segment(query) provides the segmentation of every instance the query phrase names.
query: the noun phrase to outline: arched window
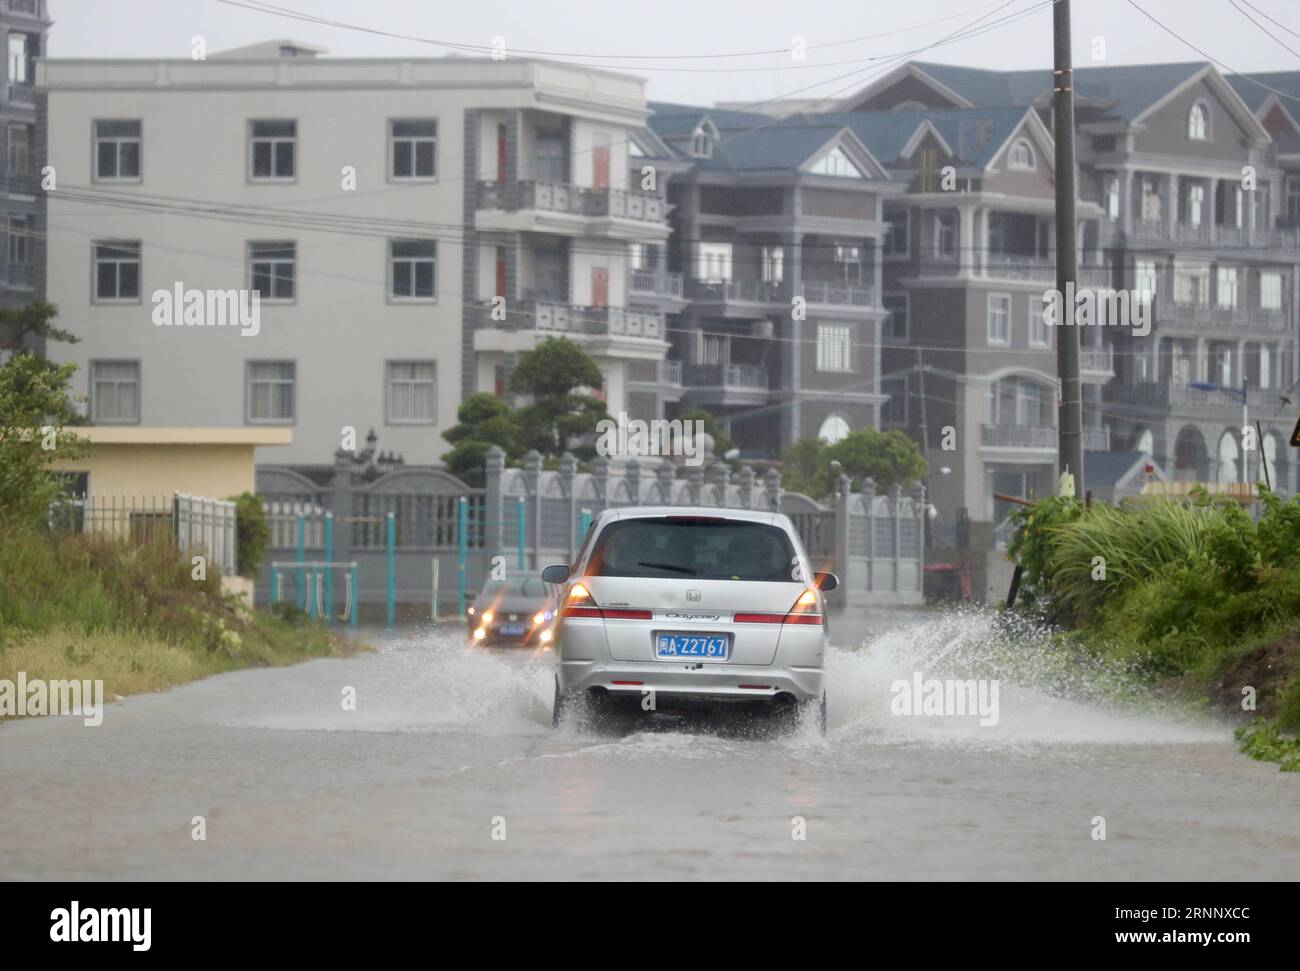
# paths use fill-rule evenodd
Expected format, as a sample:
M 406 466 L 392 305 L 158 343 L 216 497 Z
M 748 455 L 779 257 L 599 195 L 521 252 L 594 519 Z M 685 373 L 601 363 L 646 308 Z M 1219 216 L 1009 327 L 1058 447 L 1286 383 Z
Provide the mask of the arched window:
M 1225 432 L 1220 440 L 1218 448 L 1218 482 L 1223 483 L 1237 482 L 1239 478 L 1238 461 L 1239 452 L 1237 442 L 1231 432 Z
M 1149 429 L 1143 429 L 1138 437 L 1135 450 L 1148 454 L 1154 454 L 1154 441 L 1153 432 Z
M 1009 165 L 1011 169 L 1030 170 L 1036 169 L 1036 161 L 1034 152 L 1028 141 L 1024 139 L 1019 139 L 1012 145 L 1009 155 Z
M 1209 111 L 1207 106 L 1204 102 L 1198 101 L 1191 107 L 1188 118 L 1188 138 L 1194 140 L 1209 140 Z
M 842 440 L 849 434 L 850 428 L 848 421 L 842 416 L 837 414 L 831 414 L 826 417 L 819 429 L 818 436 L 822 441 L 828 444 L 834 444 Z
M 922 111 L 927 110 L 927 106 L 918 101 L 912 100 L 899 103 L 891 109 L 895 112 L 912 111 Z

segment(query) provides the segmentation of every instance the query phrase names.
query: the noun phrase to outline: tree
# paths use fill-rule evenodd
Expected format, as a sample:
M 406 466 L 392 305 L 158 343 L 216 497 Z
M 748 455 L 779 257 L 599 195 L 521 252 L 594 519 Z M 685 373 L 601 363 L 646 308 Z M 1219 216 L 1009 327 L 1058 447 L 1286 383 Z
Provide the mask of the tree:
M 703 431 L 712 437 L 714 444 L 714 457 L 721 458 L 735 446 L 727 434 L 718 418 L 711 413 L 704 409 L 697 408 L 681 415 L 680 419 L 687 428 L 686 423 L 698 420 L 703 422 Z
M 521 355 L 511 378 L 510 387 L 513 392 L 530 396 L 533 403 L 517 411 L 519 445 L 524 451 L 535 449 L 545 457 L 553 457 L 570 448 L 580 458 L 591 458 L 596 453 L 592 444 L 574 444 L 574 440 L 595 435 L 597 423 L 608 416 L 603 402 L 591 394 L 579 393 L 580 389 L 600 388 L 604 379 L 598 365 L 579 345 L 565 338 L 550 338 Z
M 838 460 L 844 474 L 850 477 L 853 489 L 860 489 L 864 478 L 874 479 L 877 493 L 888 492 L 895 484 L 905 489 L 917 482 L 926 474 L 927 466 L 916 443 L 900 430 L 879 431 L 865 427 L 851 432 L 843 439 L 831 446 L 816 438 L 801 439 L 792 444 L 783 457 L 782 487 L 792 491 L 802 491 L 817 497 L 827 496 L 835 490 L 835 476 L 830 464 Z
M 458 424 L 445 432 L 444 436 L 454 447 L 442 457 L 449 471 L 470 485 L 482 486 L 485 479 L 484 465 L 487 452 L 493 444 L 501 447 L 510 461 L 520 456 L 518 425 L 507 404 L 490 392 L 480 392 L 467 397 L 457 410 Z
M 52 326 L 56 310 L 51 304 L 36 302 L 20 309 L 0 309 L 0 338 L 9 358 L 0 365 L 0 517 L 15 525 L 33 527 L 46 523 L 50 504 L 64 493 L 61 482 L 47 467 L 58 459 L 75 457 L 83 452 L 84 444 L 63 428 L 81 421 L 68 385 L 77 368 L 73 363 L 55 364 L 30 352 L 28 338 L 34 336 L 50 340 L 75 341 L 75 337 Z

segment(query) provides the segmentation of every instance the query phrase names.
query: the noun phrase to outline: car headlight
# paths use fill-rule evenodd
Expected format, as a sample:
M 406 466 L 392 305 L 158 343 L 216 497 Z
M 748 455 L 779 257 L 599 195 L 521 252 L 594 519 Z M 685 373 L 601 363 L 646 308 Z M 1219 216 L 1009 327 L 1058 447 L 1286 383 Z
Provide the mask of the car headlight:
M 491 611 L 488 611 L 483 614 L 482 619 L 482 623 L 486 625 L 491 623 L 493 619 L 493 615 Z
M 479 627 L 474 631 L 473 638 L 477 641 L 483 640 L 486 633 L 484 627 Z

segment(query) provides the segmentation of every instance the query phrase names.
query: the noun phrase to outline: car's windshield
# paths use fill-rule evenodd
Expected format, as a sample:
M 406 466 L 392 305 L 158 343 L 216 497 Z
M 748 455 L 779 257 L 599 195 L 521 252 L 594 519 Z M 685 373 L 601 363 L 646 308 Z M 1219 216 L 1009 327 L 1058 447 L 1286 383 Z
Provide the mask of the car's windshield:
M 546 596 L 546 586 L 539 576 L 519 576 L 500 581 L 487 581 L 480 596 L 487 597 L 500 597 L 504 596 L 519 597 L 533 597 L 542 598 Z
M 795 577 L 795 551 L 786 533 L 778 527 L 762 523 L 706 517 L 684 518 L 637 518 L 610 524 L 599 537 L 586 573 L 593 576 L 616 577 L 672 577 L 690 579 L 722 579 L 746 581 L 792 581 Z

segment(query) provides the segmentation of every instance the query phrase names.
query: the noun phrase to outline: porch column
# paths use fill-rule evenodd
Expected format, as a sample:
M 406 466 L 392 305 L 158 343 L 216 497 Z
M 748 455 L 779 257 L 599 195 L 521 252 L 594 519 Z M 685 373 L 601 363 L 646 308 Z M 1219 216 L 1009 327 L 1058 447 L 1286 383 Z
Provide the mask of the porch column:
M 1162 221 L 1170 237 L 1174 235 L 1179 219 L 1179 176 L 1171 173 L 1166 178 L 1166 186 L 1165 211 L 1162 215 Z
M 976 264 L 976 256 L 974 226 L 974 211 L 972 206 L 961 206 L 959 210 L 959 226 L 956 257 L 959 277 L 970 277 L 974 275 L 974 268 Z

